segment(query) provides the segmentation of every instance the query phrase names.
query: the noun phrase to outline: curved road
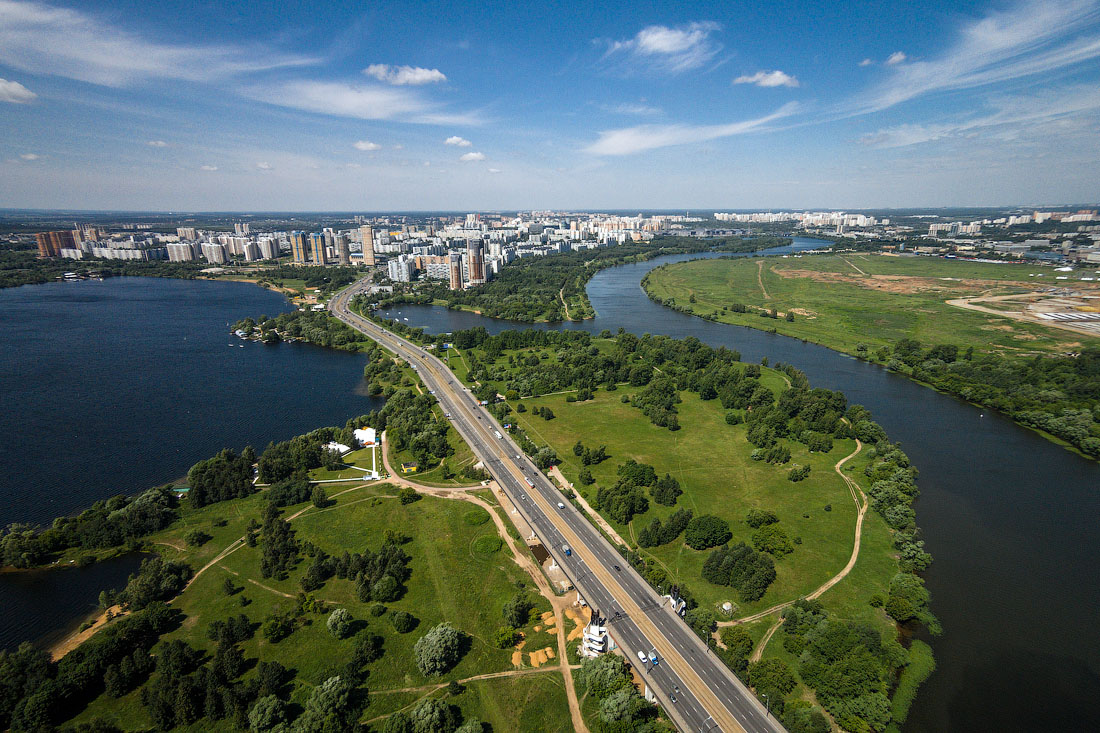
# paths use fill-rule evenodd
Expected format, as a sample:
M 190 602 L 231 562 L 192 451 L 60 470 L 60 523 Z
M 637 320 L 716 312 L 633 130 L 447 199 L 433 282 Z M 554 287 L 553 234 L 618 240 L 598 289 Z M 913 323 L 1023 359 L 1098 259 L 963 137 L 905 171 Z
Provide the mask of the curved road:
M 366 288 L 362 280 L 334 296 L 328 306 L 333 315 L 409 362 L 435 396 L 456 428 L 524 517 L 587 602 L 609 620 L 608 631 L 638 670 L 675 724 L 681 731 L 724 731 L 728 733 L 783 733 L 783 727 L 710 650 L 582 514 L 563 501 L 560 492 L 532 463 L 476 399 L 433 354 L 349 310 L 349 299 Z M 658 664 L 639 664 L 638 653 L 657 652 Z M 567 546 L 573 551 L 568 556 L 563 549 Z

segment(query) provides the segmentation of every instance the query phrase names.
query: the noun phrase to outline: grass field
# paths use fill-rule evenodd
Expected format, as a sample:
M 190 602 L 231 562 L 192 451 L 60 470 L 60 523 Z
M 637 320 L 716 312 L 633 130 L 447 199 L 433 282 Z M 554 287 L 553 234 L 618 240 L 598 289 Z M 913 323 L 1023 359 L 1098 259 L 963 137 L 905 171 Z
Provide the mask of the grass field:
M 674 432 L 654 426 L 639 410 L 621 402 L 621 395 L 634 392 L 628 387 L 613 392 L 597 391 L 592 401 L 567 403 L 563 394 L 524 400 L 529 412 L 515 414 L 518 424 L 537 442 L 552 445 L 562 459 L 561 470 L 590 501 L 595 497 L 595 486 L 614 484 L 617 466 L 629 458 L 653 465 L 660 476 L 667 472 L 678 480 L 684 492 L 672 509 L 650 501 L 649 510 L 625 526 L 606 517 L 619 533 L 630 540 L 656 515 L 663 520 L 681 506 L 690 508 L 697 514 L 715 514 L 730 522 L 734 540 L 751 544 L 752 530 L 743 522 L 751 508 L 771 509 L 788 535 L 803 540 L 793 553 L 776 562 L 777 578 L 760 601 L 740 604 L 733 589 L 709 584 L 701 578 L 701 567 L 710 551 L 695 551 L 679 540 L 644 552 L 659 561 L 673 576 L 689 586 L 701 604 L 716 609 L 726 600 L 735 604 L 735 616 L 743 616 L 807 594 L 838 572 L 851 557 L 856 508 L 843 481 L 833 470 L 834 464 L 855 449 L 854 441 L 837 441 L 828 454 L 809 454 L 801 444 L 792 444 L 792 463 L 779 467 L 749 459 L 753 447 L 745 440 L 745 425 L 728 426 L 718 401 L 704 402 L 692 393 L 681 393 L 683 401 L 678 407 L 682 429 Z M 886 628 L 886 616 L 868 606 L 870 596 L 884 589 L 896 570 L 889 531 L 879 516 L 869 513 L 865 519 L 861 555 L 851 574 L 821 598 L 830 609 L 845 617 L 873 621 Z M 585 488 L 577 481 L 582 466 L 571 450 L 578 438 L 588 446 L 606 445 L 610 459 L 590 469 L 597 483 Z M 795 463 L 813 467 L 809 479 L 794 485 L 785 474 Z M 531 408 L 546 405 L 557 415 L 550 422 L 532 415 Z M 850 475 L 861 477 L 866 459 L 861 455 L 850 461 Z M 774 389 L 782 385 L 781 374 L 766 369 L 764 382 Z
M 411 704 L 432 690 L 385 694 L 386 689 L 419 688 L 450 680 L 512 670 L 511 649 L 501 650 L 492 645 L 491 636 L 502 623 L 501 607 L 523 586 L 530 587 L 530 580 L 503 550 L 485 553 L 474 546 L 480 536 L 497 536 L 492 522 L 473 523 L 466 515 L 475 507 L 465 502 L 428 497 L 407 506 L 398 503 L 395 486 L 374 483 L 342 493 L 328 509 L 311 508 L 291 522 L 299 540 L 308 540 L 332 554 L 380 547 L 384 530 L 393 529 L 411 538 L 403 547 L 412 558 L 406 594 L 387 608 L 406 611 L 419 618 L 419 625 L 410 633 L 398 634 L 387 616 L 371 617 L 369 604 L 358 601 L 353 581 L 333 578 L 312 595 L 333 607 L 347 608 L 363 630 L 384 636 L 385 657 L 371 665 L 366 685 L 372 694 L 363 719 L 375 718 Z M 215 646 L 205 634 L 212 621 L 244 613 L 257 625 L 271 614 L 291 610 L 309 559 L 303 560 L 286 580 L 262 579 L 259 572 L 260 549 L 243 546 L 203 573 L 172 604 L 186 615 L 181 627 L 163 638 L 180 639 L 211 654 Z M 548 670 L 545 674 L 478 681 L 452 701 L 470 715 L 492 723 L 495 730 L 568 730 L 569 715 L 561 677 Z M 259 633 L 241 645 L 247 658 L 280 662 L 295 672 L 292 702 L 302 703 L 313 687 L 339 671 L 350 655 L 354 639 L 336 640 L 326 629 L 327 614 L 308 614 L 299 628 L 279 643 L 270 643 Z M 248 520 L 259 515 L 260 495 L 189 511 L 174 526 L 152 538 L 169 558 L 186 560 L 197 570 L 243 533 Z M 457 666 L 441 678 L 425 679 L 414 663 L 412 649 L 418 637 L 443 620 L 471 635 L 469 649 Z M 151 724 L 136 691 L 120 699 L 100 697 L 76 721 L 107 717 L 128 730 L 148 728 Z M 200 548 L 187 548 L 181 536 L 198 526 L 214 537 Z M 529 624 L 524 631 L 534 645 L 553 637 Z M 222 588 L 228 577 L 245 590 L 228 597 Z M 549 610 L 549 603 L 532 591 L 539 612 Z M 309 504 L 286 509 L 288 516 Z M 538 715 L 532 715 L 529 705 L 537 705 Z M 195 731 L 211 723 L 200 721 Z
M 946 299 L 1030 292 L 1055 286 L 1091 289 L 1098 283 L 1080 281 L 1094 272 L 1055 273 L 1051 268 L 1025 264 L 992 264 L 927 257 L 900 257 L 870 254 L 847 254 L 689 261 L 656 269 L 647 277 L 646 288 L 649 294 L 722 322 L 768 330 L 821 344 L 854 355 L 858 343 L 866 344 L 871 351 L 904 338 L 914 338 L 925 344 L 952 344 L 1005 354 L 1063 353 L 1095 339 L 1054 328 L 946 305 Z M 752 307 L 795 313 L 794 322 L 761 317 Z M 737 302 L 751 307 L 749 314 L 722 310 Z M 1068 276 L 1069 281 L 1055 281 L 1055 275 Z

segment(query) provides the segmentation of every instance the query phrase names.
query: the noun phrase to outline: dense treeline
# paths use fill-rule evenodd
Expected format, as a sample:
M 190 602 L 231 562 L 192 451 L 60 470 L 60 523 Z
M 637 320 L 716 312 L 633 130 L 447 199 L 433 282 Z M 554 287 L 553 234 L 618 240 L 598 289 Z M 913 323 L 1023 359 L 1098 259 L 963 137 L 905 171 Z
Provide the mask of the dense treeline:
M 364 274 L 357 267 L 343 266 L 322 266 L 278 265 L 280 266 L 263 269 L 259 274 L 263 279 L 277 285 L 282 286 L 282 279 L 303 280 L 307 289 L 319 289 L 323 295 L 336 291 L 350 284 Z
M 1003 412 L 1022 424 L 1045 431 L 1069 443 L 1091 457 L 1100 458 L 1100 347 L 1088 346 L 1075 356 L 1036 356 L 1029 358 L 1014 358 L 991 354 L 976 354 L 972 347 L 961 352 L 955 344 L 926 346 L 913 339 L 902 339 L 893 345 L 892 351 L 874 355 L 886 361 L 888 368 L 903 372 L 942 391 Z M 867 349 L 856 348 L 858 356 L 868 357 Z
M 188 498 L 192 506 L 198 508 L 209 504 L 236 498 L 243 498 L 252 493 L 253 464 L 257 461 L 254 450 L 249 446 L 239 455 L 230 449 L 224 449 L 215 456 L 197 463 L 189 470 L 188 477 L 189 487 Z
M 89 550 L 132 545 L 142 538 L 167 526 L 178 516 L 176 497 L 170 486 L 151 488 L 135 497 L 117 496 L 105 501 L 99 501 L 75 517 L 56 518 L 50 527 L 41 531 L 29 524 L 13 524 L 0 533 L 0 566 L 27 568 L 48 562 L 59 553 L 72 548 Z
M 158 261 L 148 262 L 111 260 L 90 258 L 82 260 L 55 258 L 38 259 L 36 249 L 18 250 L 0 248 L 0 288 L 53 282 L 69 271 L 80 275 L 106 278 L 124 276 L 163 277 L 181 279 L 193 279 L 202 276 L 201 270 L 206 267 L 207 263 Z
M 306 341 L 317 345 L 347 351 L 356 352 L 366 349 L 367 337 L 333 317 L 327 311 L 295 310 L 272 317 L 262 315 L 255 319 L 249 317 L 234 323 L 232 327 L 234 331 L 241 331 L 266 343 L 276 343 L 282 340 L 290 339 Z
M 598 702 L 598 718 L 594 729 L 600 733 L 617 733 L 629 731 L 636 733 L 653 733 L 666 729 L 657 722 L 656 709 L 642 698 L 635 687 L 629 669 L 621 656 L 607 654 L 592 658 L 584 659 L 577 674 L 578 683 Z
M 67 654 L 59 662 L 51 662 L 47 653 L 25 643 L 14 653 L 0 651 L 0 728 L 9 728 L 15 733 L 48 731 L 78 713 L 94 698 L 106 690 L 109 678 L 112 691 L 129 691 L 135 682 L 133 668 L 149 670 L 149 651 L 161 635 L 178 626 L 179 613 L 158 602 L 115 622 Z M 124 667 L 132 672 L 129 680 L 120 679 L 118 670 Z
M 453 306 L 475 309 L 487 316 L 526 322 L 545 321 L 556 322 L 566 319 L 562 298 L 570 304 L 569 317 L 576 321 L 591 316 L 592 311 L 584 288 L 592 275 L 604 268 L 627 263 L 647 260 L 659 255 L 707 251 L 751 251 L 784 244 L 790 241 L 773 238 L 704 240 L 682 237 L 658 237 L 648 242 L 630 243 L 583 251 L 521 258 L 503 268 L 497 276 L 482 286 L 461 291 L 452 291 L 442 281 L 429 281 L 415 287 L 415 294 L 398 294 L 382 302 L 383 307 L 404 302 L 428 302 L 442 300 Z

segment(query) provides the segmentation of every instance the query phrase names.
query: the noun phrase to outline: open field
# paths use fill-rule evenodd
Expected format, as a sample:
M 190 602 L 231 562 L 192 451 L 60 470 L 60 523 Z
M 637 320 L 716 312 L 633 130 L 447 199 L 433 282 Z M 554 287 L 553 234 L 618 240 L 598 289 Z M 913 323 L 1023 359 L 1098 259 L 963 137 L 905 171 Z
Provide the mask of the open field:
M 849 254 L 757 259 L 701 260 L 674 264 L 654 270 L 645 281 L 649 295 L 719 321 L 768 330 L 818 343 L 853 355 L 861 342 L 872 351 L 908 337 L 926 344 L 957 344 L 1008 355 L 1067 352 L 1096 341 L 1084 334 L 946 304 L 946 300 L 1028 293 L 1050 288 L 1070 288 L 1087 294 L 1100 295 L 1100 283 L 1080 280 L 1095 275 L 1092 270 L 1058 274 L 1051 268 L 1028 264 L 993 264 L 925 257 L 901 257 L 867 254 Z M 777 319 L 760 317 L 757 309 L 775 309 L 782 315 Z M 727 309 L 735 303 L 749 306 L 748 313 L 735 313 Z M 795 321 L 787 322 L 782 316 L 793 311 Z M 1068 276 L 1068 280 L 1056 281 L 1054 276 Z
M 327 603 L 326 613 L 307 613 L 291 636 L 272 644 L 260 632 L 241 645 L 245 658 L 279 662 L 294 671 L 292 703 L 302 704 L 314 686 L 340 671 L 349 658 L 355 637 L 337 641 L 326 629 L 327 612 L 336 607 L 348 608 L 357 623 L 356 634 L 369 633 L 384 637 L 382 659 L 370 665 L 366 685 L 372 693 L 363 720 L 384 716 L 429 694 L 444 695 L 430 686 L 486 674 L 514 672 L 513 649 L 497 649 L 490 638 L 503 621 L 500 609 L 522 586 L 528 589 L 539 613 L 549 610 L 549 602 L 532 590 L 530 580 L 502 549 L 487 553 L 475 546 L 480 536 L 498 536 L 492 521 L 473 522 L 470 511 L 483 512 L 466 502 L 427 497 L 408 505 L 400 505 L 395 486 L 383 483 L 342 490 L 332 506 L 320 510 L 306 503 L 283 510 L 286 517 L 302 512 L 290 522 L 299 541 L 307 540 L 335 556 L 347 551 L 378 550 L 385 530 L 395 530 L 410 538 L 402 547 L 412 557 L 407 591 L 387 609 L 407 611 L 420 620 L 416 628 L 404 634 L 397 633 L 386 614 L 377 618 L 368 612 L 374 604 L 359 602 L 353 581 L 333 578 L 311 596 Z M 244 613 L 257 625 L 273 614 L 293 610 L 309 559 L 304 557 L 286 579 L 262 578 L 259 569 L 260 549 L 244 545 L 203 572 L 172 604 L 186 615 L 181 626 L 161 640 L 180 639 L 212 655 L 215 645 L 205 634 L 211 622 Z M 500 730 L 568 730 L 570 718 L 561 677 L 554 665 L 547 672 L 518 677 L 507 676 L 471 682 L 466 693 L 449 701 Z M 248 520 L 259 516 L 262 494 L 247 499 L 224 502 L 185 513 L 172 527 L 151 537 L 170 559 L 186 560 L 196 571 L 243 534 Z M 413 660 L 412 646 L 423 633 L 442 620 L 471 635 L 469 648 L 459 663 L 443 677 L 428 679 L 419 672 Z M 116 700 L 102 695 L 76 721 L 105 717 L 130 730 L 149 728 L 152 723 L 139 699 L 140 689 Z M 193 527 L 202 529 L 214 537 L 199 548 L 188 548 L 181 537 Z M 553 645 L 553 638 L 533 622 L 522 630 L 533 644 Z M 231 597 L 223 589 L 227 578 L 244 589 Z M 533 718 L 528 707 L 534 705 L 541 712 Z M 525 656 L 519 671 L 530 669 Z M 199 721 L 197 731 L 211 722 Z
M 652 425 L 640 411 L 621 402 L 621 395 L 634 393 L 629 387 L 612 392 L 596 391 L 593 401 L 566 403 L 564 394 L 524 400 L 529 412 L 513 414 L 519 424 L 535 441 L 553 446 L 562 460 L 561 471 L 590 502 L 595 498 L 595 487 L 615 483 L 617 466 L 629 458 L 653 465 L 659 476 L 668 473 L 679 481 L 684 492 L 675 507 L 664 507 L 650 500 L 648 512 L 636 516 L 628 527 L 604 516 L 623 537 L 632 538 L 656 516 L 664 520 L 679 507 L 691 508 L 695 514 L 714 514 L 728 521 L 735 541 L 750 543 L 753 530 L 743 522 L 751 508 L 771 509 L 788 535 L 802 540 L 793 553 L 776 561 L 777 579 L 759 601 L 740 604 L 733 589 L 708 583 L 701 578 L 701 567 L 710 551 L 694 551 L 680 540 L 641 552 L 657 559 L 676 579 L 688 585 L 701 605 L 716 610 L 725 600 L 735 604 L 735 619 L 810 593 L 843 567 L 851 555 L 856 508 L 843 481 L 833 470 L 834 463 L 854 450 L 855 441 L 837 440 L 829 454 L 809 454 L 801 444 L 791 443 L 792 461 L 780 467 L 748 458 L 754 447 L 745 440 L 745 425 L 729 426 L 724 421 L 725 412 L 716 401 L 704 402 L 690 392 L 681 393 L 683 401 L 678 407 L 682 429 L 674 432 Z M 878 516 L 868 513 L 864 523 L 861 554 L 852 573 L 820 598 L 828 608 L 847 618 L 878 621 L 886 629 L 886 616 L 866 605 L 870 596 L 883 590 L 896 570 L 889 530 Z M 582 465 L 571 449 L 579 438 L 588 446 L 606 445 L 610 459 L 589 468 L 597 483 L 585 488 L 577 481 Z M 793 485 L 785 476 L 793 464 L 811 465 L 811 478 Z M 535 406 L 549 406 L 557 417 L 549 421 L 531 415 Z M 857 455 L 848 474 L 861 479 L 866 459 Z

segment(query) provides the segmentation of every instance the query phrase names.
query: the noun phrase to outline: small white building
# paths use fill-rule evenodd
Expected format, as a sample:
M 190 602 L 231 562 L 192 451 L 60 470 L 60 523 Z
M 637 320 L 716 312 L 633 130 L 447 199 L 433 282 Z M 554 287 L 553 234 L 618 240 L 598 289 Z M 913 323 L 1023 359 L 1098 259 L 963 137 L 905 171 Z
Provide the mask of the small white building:
M 358 443 L 360 447 L 367 447 L 377 443 L 377 437 L 376 430 L 370 427 L 353 430 L 353 436 Z

